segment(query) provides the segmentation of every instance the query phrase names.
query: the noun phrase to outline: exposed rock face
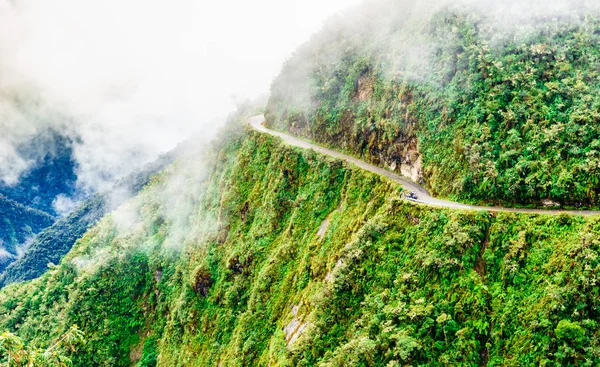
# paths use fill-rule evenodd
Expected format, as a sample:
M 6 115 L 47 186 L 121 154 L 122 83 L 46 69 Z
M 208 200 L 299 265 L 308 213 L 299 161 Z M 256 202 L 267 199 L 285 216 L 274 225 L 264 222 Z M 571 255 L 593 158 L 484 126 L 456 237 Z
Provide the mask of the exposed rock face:
M 358 78 L 356 96 L 358 100 L 363 101 L 368 100 L 372 96 L 374 87 L 374 83 L 373 79 L 370 75 L 366 74 Z
M 542 200 L 542 205 L 545 207 L 559 207 L 562 205 L 558 202 L 556 202 L 549 199 L 544 199 L 546 200 Z
M 298 317 L 298 312 L 300 308 L 300 305 L 292 305 L 291 312 L 294 317 L 283 330 L 286 338 L 286 343 L 288 347 L 293 345 L 298 339 L 306 330 L 308 326 L 308 322 L 302 322 L 301 318 Z
M 143 346 L 144 344 L 143 339 L 138 345 L 132 348 L 130 352 L 129 357 L 132 362 L 138 362 L 141 358 L 143 354 Z
M 331 218 L 335 211 L 334 211 L 327 216 L 321 224 L 317 233 L 317 238 L 318 236 L 320 240 L 323 240 L 331 222 Z M 335 210 L 341 213 L 342 209 L 343 208 L 339 207 Z
M 330 223 L 330 217 L 328 216 L 321 224 L 317 233 L 317 235 L 321 241 L 324 237 L 326 233 Z
M 161 270 L 156 270 L 154 276 L 155 281 L 158 283 L 160 282 L 163 276 L 163 271 Z
M 336 264 L 333 270 L 327 273 L 324 279 L 325 282 L 328 283 L 334 283 L 332 282 L 336 279 L 335 278 L 334 272 L 335 272 L 344 265 L 344 263 L 341 258 L 336 262 Z
M 196 293 L 197 294 L 202 297 L 207 297 L 208 293 L 214 282 L 212 278 L 209 270 L 204 268 L 197 269 L 194 277 L 194 281 L 193 288 Z
M 421 155 L 418 149 L 417 139 L 413 138 L 410 142 L 406 153 L 403 159 L 401 164 L 400 169 L 402 175 L 409 178 L 415 182 L 419 182 L 422 177 L 422 162 Z

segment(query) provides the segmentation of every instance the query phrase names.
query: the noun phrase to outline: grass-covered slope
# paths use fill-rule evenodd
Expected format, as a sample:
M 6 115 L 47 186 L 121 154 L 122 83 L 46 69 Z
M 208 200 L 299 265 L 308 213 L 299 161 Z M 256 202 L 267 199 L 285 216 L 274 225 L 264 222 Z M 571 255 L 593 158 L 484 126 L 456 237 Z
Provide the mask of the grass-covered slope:
M 433 194 L 468 202 L 510 205 L 553 205 L 599 207 L 600 128 L 598 111 L 600 107 L 600 26 L 598 6 L 592 3 L 563 0 L 522 2 L 514 1 L 456 1 L 453 6 L 439 6 L 447 2 L 416 2 L 380 0 L 367 2 L 358 9 L 332 21 L 288 61 L 273 85 L 266 116 L 270 126 L 321 142 L 424 181 Z
M 0 292 L 0 326 L 43 348 L 76 323 L 86 335 L 87 342 L 73 357 L 76 366 L 405 366 L 480 366 L 597 365 L 600 361 L 598 298 L 599 218 L 453 212 L 412 205 L 401 200 L 398 186 L 387 180 L 310 152 L 293 149 L 259 133 L 235 131 L 211 156 L 184 158 L 155 179 L 135 198 L 104 219 L 80 239 L 61 264 L 33 282 L 10 285 Z

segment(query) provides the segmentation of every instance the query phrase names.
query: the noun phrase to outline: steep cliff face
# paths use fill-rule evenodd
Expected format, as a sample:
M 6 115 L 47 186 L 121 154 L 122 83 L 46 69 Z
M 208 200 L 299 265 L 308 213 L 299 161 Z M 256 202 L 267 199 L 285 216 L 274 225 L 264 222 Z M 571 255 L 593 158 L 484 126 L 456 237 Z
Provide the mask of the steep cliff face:
M 417 180 L 423 179 L 432 193 L 468 202 L 541 206 L 548 200 L 566 206 L 598 207 L 598 170 L 600 159 L 597 107 L 600 102 L 596 91 L 600 84 L 599 61 L 600 37 L 597 4 L 557 0 L 550 3 L 505 1 L 412 2 L 380 0 L 366 3 L 354 11 L 331 21 L 289 60 L 274 83 L 266 115 L 269 125 L 340 149 L 384 167 L 390 167 Z M 418 156 L 423 164 L 420 171 Z
M 33 282 L 9 286 L 0 292 L 0 328 L 8 328 L 34 344 L 46 345 L 75 323 L 84 331 L 87 341 L 72 357 L 76 366 L 104 365 L 119 366 L 264 366 L 473 365 L 562 365 L 598 363 L 597 284 L 600 223 L 597 218 L 557 217 L 446 211 L 417 206 L 401 201 L 399 188 L 392 182 L 311 152 L 288 148 L 272 138 L 236 127 L 209 153 L 182 159 L 155 178 L 139 195 L 102 220 L 80 239 L 61 264 Z

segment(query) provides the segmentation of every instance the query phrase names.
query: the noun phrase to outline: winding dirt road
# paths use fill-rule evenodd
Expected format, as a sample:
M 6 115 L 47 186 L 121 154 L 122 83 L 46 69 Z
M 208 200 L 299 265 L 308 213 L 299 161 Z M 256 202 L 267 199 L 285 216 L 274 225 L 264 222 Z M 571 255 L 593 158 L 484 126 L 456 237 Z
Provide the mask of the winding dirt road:
M 311 149 L 315 151 L 353 164 L 363 169 L 386 177 L 400 184 L 405 190 L 414 192 L 418 195 L 418 200 L 409 200 L 416 203 L 436 207 L 459 209 L 478 211 L 523 213 L 555 215 L 560 214 L 568 214 L 589 216 L 590 215 L 600 215 L 600 211 L 587 211 L 589 210 L 576 211 L 533 209 L 510 208 L 496 207 L 487 207 L 463 204 L 439 199 L 431 196 L 425 188 L 400 175 L 368 163 L 356 158 L 295 137 L 287 134 L 269 129 L 263 125 L 265 121 L 264 115 L 258 115 L 248 118 L 248 124 L 257 131 L 278 137 L 290 145 L 306 149 Z

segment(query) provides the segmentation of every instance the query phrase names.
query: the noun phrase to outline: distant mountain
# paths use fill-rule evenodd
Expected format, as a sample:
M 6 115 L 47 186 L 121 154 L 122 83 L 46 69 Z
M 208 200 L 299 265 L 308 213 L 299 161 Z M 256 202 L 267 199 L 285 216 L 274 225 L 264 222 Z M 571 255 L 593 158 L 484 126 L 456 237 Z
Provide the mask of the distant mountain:
M 64 255 L 68 253 L 77 240 L 92 226 L 106 214 L 115 209 L 127 199 L 142 189 L 149 181 L 153 174 L 165 168 L 173 159 L 175 153 L 162 156 L 154 162 L 120 180 L 110 192 L 93 195 L 88 199 L 77 209 L 69 215 L 61 219 L 37 235 L 28 246 L 24 255 L 8 265 L 0 275 L 0 288 L 11 283 L 29 280 L 40 276 L 47 270 L 50 263 L 58 264 Z
M 73 142 L 70 138 L 51 130 L 42 132 L 16 149 L 23 159 L 31 162 L 31 166 L 20 178 L 17 184 L 11 186 L 0 182 L 0 272 L 18 258 L 20 252 L 25 251 L 26 243 L 43 230 L 53 224 L 59 214 L 55 209 L 53 204 L 57 197 L 62 196 L 69 198 L 76 197 L 76 165 L 73 156 Z
M 24 206 L 0 194 L 0 271 L 16 258 L 19 250 L 18 246 L 24 243 L 31 237 L 45 228 L 51 225 L 54 221 L 54 217 L 44 212 Z

